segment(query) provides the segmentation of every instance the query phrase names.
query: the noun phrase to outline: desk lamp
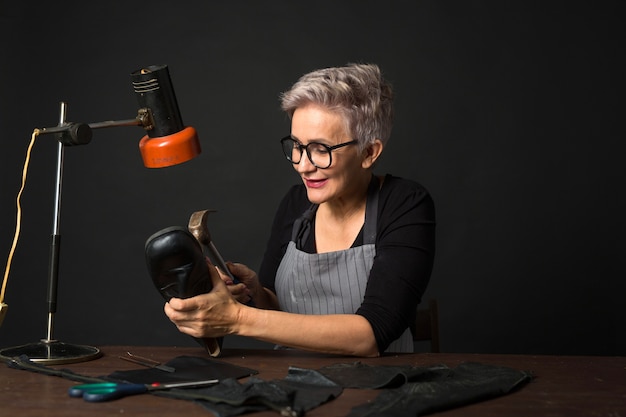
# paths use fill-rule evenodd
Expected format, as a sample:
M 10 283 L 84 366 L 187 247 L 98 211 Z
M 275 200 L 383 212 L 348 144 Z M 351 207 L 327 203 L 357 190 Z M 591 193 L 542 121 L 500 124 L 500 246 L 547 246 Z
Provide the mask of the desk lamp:
M 61 101 L 59 126 L 49 128 L 36 129 L 34 134 L 54 134 L 58 141 L 54 207 L 53 230 L 50 247 L 48 291 L 47 297 L 48 311 L 47 337 L 39 342 L 0 350 L 0 357 L 7 359 L 24 355 L 33 361 L 52 365 L 81 362 L 95 359 L 101 356 L 100 350 L 96 347 L 64 343 L 53 339 L 54 315 L 57 309 L 57 290 L 60 249 L 60 234 L 59 230 L 64 150 L 65 146 L 85 145 L 91 141 L 93 129 L 122 126 L 142 126 L 148 133 L 138 143 L 145 167 L 158 168 L 180 164 L 196 157 L 201 151 L 199 140 L 195 128 L 183 126 L 167 65 L 156 65 L 143 68 L 130 74 L 132 83 L 140 109 L 135 119 L 89 123 L 66 123 L 67 104 Z M 3 307 L 6 313 L 6 303 Z

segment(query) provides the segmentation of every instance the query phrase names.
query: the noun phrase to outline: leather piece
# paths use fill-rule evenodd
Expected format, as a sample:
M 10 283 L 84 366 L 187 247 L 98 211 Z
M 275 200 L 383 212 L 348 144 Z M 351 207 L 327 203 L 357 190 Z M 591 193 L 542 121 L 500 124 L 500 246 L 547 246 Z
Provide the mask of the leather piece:
M 31 361 L 27 356 L 23 355 L 22 356 L 5 361 L 8 367 L 10 368 L 29 371 L 46 375 L 60 377 L 77 382 L 86 383 L 94 383 L 109 382 L 102 377 L 94 377 L 78 374 L 68 369 L 57 369 L 49 367 L 43 364 Z
M 205 388 L 162 391 L 156 391 L 152 394 L 171 398 L 192 400 L 219 417 L 230 417 L 253 412 L 263 411 L 268 409 L 277 411 L 280 415 L 289 416 L 298 416 L 291 408 L 293 393 L 271 381 L 266 381 L 252 377 L 243 384 L 233 379 L 227 379 L 214 386 Z
M 416 381 L 429 380 L 435 378 L 441 378 L 449 373 L 450 369 L 444 365 L 438 365 L 426 367 L 402 366 L 371 366 L 358 362 L 352 363 L 342 363 L 320 368 L 318 371 L 331 380 L 345 388 L 373 389 L 377 389 L 398 387 L 410 381 Z
M 253 369 L 230 364 L 222 361 L 209 358 L 182 355 L 175 358 L 167 362 L 165 365 L 175 368 L 175 372 L 164 372 L 154 368 L 144 369 L 138 369 L 123 371 L 116 371 L 108 375 L 108 378 L 120 381 L 147 384 L 156 382 L 163 383 L 167 383 L 216 379 L 223 380 L 231 378 L 237 379 L 257 374 L 259 372 Z
M 193 396 L 196 402 L 219 417 L 231 417 L 247 413 L 268 410 L 276 411 L 280 416 L 303 416 L 306 412 L 338 397 L 342 392 L 342 388 L 315 370 L 291 367 L 285 379 L 266 381 L 254 377 L 242 384 L 234 380 L 226 380 L 215 386 L 196 389 L 186 389 L 182 394 L 176 390 L 171 390 L 163 395 L 171 398 L 188 399 Z M 156 396 L 163 392 L 154 392 Z
M 454 368 L 434 373 L 429 380 L 424 380 L 417 382 L 408 382 L 398 388 L 383 390 L 374 401 L 353 408 L 347 417 L 371 417 L 375 416 L 398 417 L 409 417 L 420 416 L 485 400 L 507 394 L 523 386 L 532 379 L 532 375 L 526 372 L 504 367 L 472 363 L 465 363 Z
M 343 392 L 343 388 L 319 372 L 315 370 L 294 367 L 290 367 L 287 376 L 282 380 L 274 381 L 278 384 L 291 390 L 294 394 L 292 408 L 300 415 L 306 412 L 338 397 Z

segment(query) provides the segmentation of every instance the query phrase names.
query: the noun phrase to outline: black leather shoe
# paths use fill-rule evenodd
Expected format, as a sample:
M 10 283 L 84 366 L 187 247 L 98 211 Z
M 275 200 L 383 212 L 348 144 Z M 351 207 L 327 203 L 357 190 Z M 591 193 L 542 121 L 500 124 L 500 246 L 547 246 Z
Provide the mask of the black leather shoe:
M 160 294 L 168 302 L 172 297 L 179 298 L 187 298 L 206 293 L 212 289 L 212 283 L 206 259 L 201 247 L 196 238 L 185 228 L 175 226 L 163 229 L 148 238 L 145 245 L 145 256 L 148 269 L 153 282 Z M 216 357 L 220 354 L 223 338 L 193 338 L 206 349 L 210 356 Z
M 148 238 L 145 245 L 145 253 L 146 261 L 150 275 L 156 287 L 167 302 L 171 297 L 179 298 L 187 298 L 209 292 L 212 286 L 208 268 L 204 254 L 199 243 L 193 235 L 185 228 L 175 226 L 163 229 Z

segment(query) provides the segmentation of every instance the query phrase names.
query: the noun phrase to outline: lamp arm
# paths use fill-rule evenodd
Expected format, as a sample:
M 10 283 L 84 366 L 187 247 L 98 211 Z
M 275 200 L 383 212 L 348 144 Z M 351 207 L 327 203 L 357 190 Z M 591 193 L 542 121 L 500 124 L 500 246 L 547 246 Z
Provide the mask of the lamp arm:
M 92 129 L 96 129 L 113 127 L 134 126 L 142 126 L 142 121 L 137 118 L 133 119 L 114 121 L 104 121 L 100 122 L 90 123 L 87 125 Z
M 38 134 L 56 134 L 59 141 L 65 145 L 81 145 L 89 143 L 92 137 L 92 129 L 129 126 L 142 126 L 145 130 L 149 130 L 153 129 L 154 123 L 151 111 L 147 108 L 140 108 L 137 115 L 134 119 L 106 121 L 86 124 L 71 122 L 62 124 L 58 126 L 38 129 Z
M 146 130 L 152 130 L 154 127 L 154 120 L 151 112 L 149 108 L 139 108 L 137 115 L 134 119 L 130 119 L 117 121 L 106 121 L 87 124 L 91 129 L 95 129 L 112 127 L 133 126 L 142 126 Z

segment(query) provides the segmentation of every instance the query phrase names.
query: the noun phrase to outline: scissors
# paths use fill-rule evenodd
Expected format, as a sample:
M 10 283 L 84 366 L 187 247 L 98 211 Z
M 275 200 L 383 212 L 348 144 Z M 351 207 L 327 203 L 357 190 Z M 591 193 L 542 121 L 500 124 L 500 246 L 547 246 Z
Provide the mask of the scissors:
M 211 380 L 195 381 L 164 384 L 159 383 L 145 384 L 105 382 L 101 383 L 82 384 L 71 387 L 68 391 L 69 396 L 77 398 L 82 397 L 85 401 L 92 402 L 102 402 L 116 399 L 131 395 L 140 394 L 156 390 L 164 390 L 173 388 L 190 387 L 201 387 L 215 384 L 220 381 L 216 379 Z

